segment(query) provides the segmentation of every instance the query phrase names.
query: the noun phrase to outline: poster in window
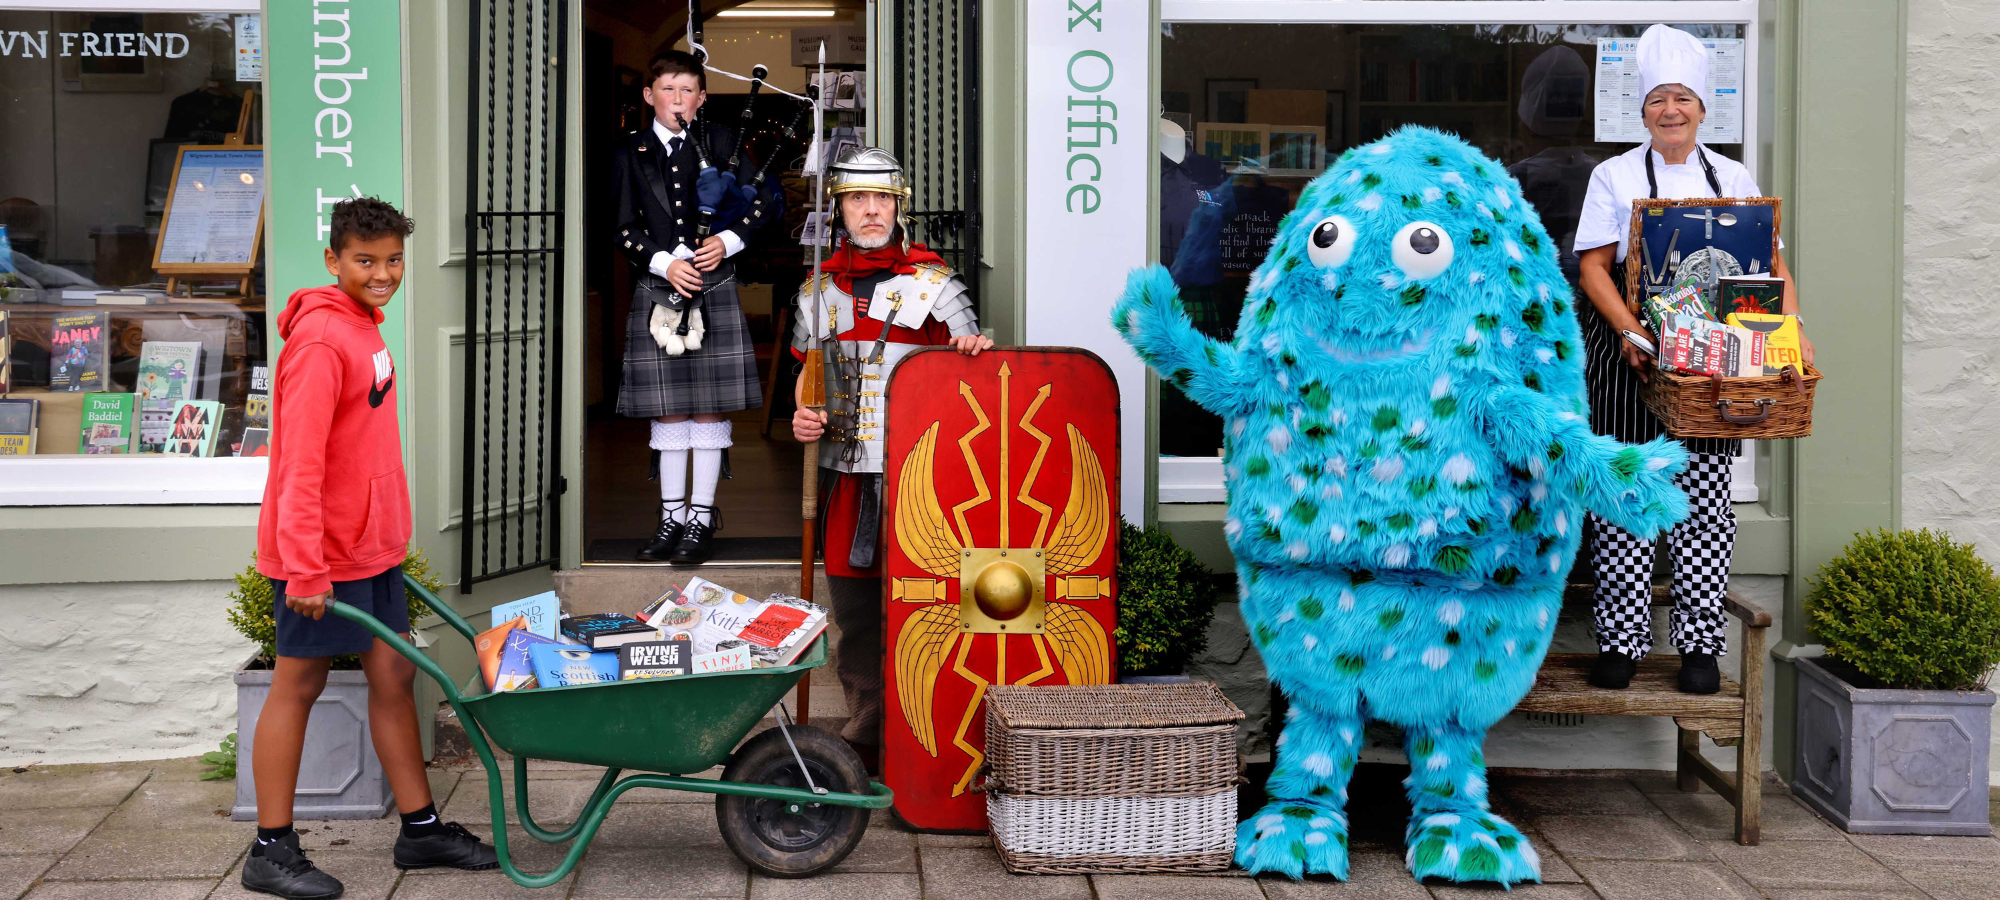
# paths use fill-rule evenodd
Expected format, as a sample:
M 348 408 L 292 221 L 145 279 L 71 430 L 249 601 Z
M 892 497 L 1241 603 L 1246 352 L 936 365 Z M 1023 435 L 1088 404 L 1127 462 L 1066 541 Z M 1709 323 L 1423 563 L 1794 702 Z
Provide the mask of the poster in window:
M 264 155 L 261 147 L 229 148 L 224 147 L 182 147 L 169 192 L 153 268 L 161 272 L 218 273 L 238 271 L 247 272 L 254 266 L 261 230 L 265 184 Z
M 1196 151 L 1202 155 L 1231 165 L 1246 161 L 1261 162 L 1267 151 L 1270 135 L 1269 125 L 1202 122 L 1196 126 Z
M 1299 175 L 1310 177 L 1318 176 L 1325 169 L 1325 128 L 1317 126 L 1289 125 L 1272 125 L 1269 130 L 1269 156 L 1266 167 L 1275 175 Z

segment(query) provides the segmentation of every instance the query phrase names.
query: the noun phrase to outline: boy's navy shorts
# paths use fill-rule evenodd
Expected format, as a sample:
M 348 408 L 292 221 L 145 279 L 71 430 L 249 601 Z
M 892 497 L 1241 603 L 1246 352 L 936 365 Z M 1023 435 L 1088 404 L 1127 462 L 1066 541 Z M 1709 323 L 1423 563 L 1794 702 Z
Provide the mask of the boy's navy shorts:
M 360 625 L 330 612 L 317 621 L 291 610 L 285 603 L 286 581 L 271 578 L 274 592 L 276 631 L 275 649 L 278 656 L 301 658 L 327 657 L 363 653 L 372 647 L 375 637 Z M 405 635 L 411 631 L 401 566 L 392 566 L 383 572 L 365 579 L 332 582 L 332 598 L 373 616 L 394 632 Z

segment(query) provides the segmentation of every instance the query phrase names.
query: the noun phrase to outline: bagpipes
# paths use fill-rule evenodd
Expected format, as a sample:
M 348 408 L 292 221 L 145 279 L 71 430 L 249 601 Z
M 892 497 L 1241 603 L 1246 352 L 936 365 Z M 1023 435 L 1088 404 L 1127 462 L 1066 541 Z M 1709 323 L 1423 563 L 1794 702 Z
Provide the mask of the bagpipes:
M 708 128 L 706 120 L 698 117 L 691 125 L 685 118 L 677 117 L 681 132 L 688 133 L 699 171 L 695 189 L 697 208 L 696 249 L 712 234 L 714 222 L 747 223 L 754 227 L 783 217 L 783 192 L 774 192 L 768 199 L 760 195 L 775 162 L 784 155 L 785 145 L 797 140 L 797 128 L 811 108 L 806 106 L 785 125 L 757 171 L 747 179 L 742 178 L 758 94 L 769 72 L 762 64 L 753 67 L 750 90 L 739 123 L 738 134 L 725 169 L 719 170 L 707 155 Z M 649 332 L 669 357 L 700 349 L 705 331 L 702 312 L 703 296 L 688 295 L 674 288 L 675 303 L 655 303 L 649 322 Z M 697 49 L 697 55 L 706 66 L 706 52 Z

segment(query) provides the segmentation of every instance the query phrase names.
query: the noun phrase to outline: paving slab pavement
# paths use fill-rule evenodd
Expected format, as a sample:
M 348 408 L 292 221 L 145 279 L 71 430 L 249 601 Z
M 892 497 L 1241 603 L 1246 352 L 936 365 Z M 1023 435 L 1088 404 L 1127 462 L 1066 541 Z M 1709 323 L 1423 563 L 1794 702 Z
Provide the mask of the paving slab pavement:
M 395 819 L 298 823 L 302 846 L 358 900 L 533 898 L 540 900 L 956 900 L 1360 900 L 1651 900 L 2000 900 L 2000 838 L 1844 835 L 1792 798 L 1781 784 L 1766 782 L 1763 845 L 1743 848 L 1731 840 L 1733 815 L 1727 803 L 1709 791 L 1683 795 L 1665 773 L 1592 773 L 1541 776 L 1495 773 L 1494 797 L 1543 858 L 1545 883 L 1513 890 L 1412 881 L 1402 865 L 1398 772 L 1367 769 L 1349 808 L 1356 837 L 1350 880 L 1251 878 L 1238 871 L 1214 876 L 1020 876 L 1007 874 L 985 836 L 915 834 L 878 811 L 860 848 L 833 871 L 811 880 L 770 879 L 752 873 L 728 851 L 716 829 L 712 797 L 639 790 L 622 797 L 573 874 L 546 890 L 523 890 L 497 872 L 397 871 L 387 856 L 396 834 Z M 0 900 L 244 900 L 238 871 L 254 831 L 252 823 L 229 820 L 232 784 L 198 781 L 201 767 L 194 759 L 0 771 Z M 563 825 L 581 807 L 598 774 L 591 767 L 535 763 L 530 768 L 533 813 L 545 825 Z M 458 765 L 432 767 L 431 786 L 440 808 L 484 837 L 492 829 L 484 769 Z M 514 826 L 508 840 L 523 870 L 544 872 L 560 861 L 567 847 L 540 844 Z

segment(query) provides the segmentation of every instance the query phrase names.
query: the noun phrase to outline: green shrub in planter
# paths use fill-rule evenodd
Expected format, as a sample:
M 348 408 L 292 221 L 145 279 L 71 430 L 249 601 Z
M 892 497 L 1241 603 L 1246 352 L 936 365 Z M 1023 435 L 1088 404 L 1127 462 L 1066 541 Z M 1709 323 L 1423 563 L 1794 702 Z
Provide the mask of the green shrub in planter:
M 275 627 L 274 600 L 271 580 L 257 572 L 254 551 L 251 564 L 245 571 L 234 576 L 238 588 L 229 594 L 228 620 L 242 635 L 258 645 L 262 660 L 275 659 Z M 410 552 L 401 565 L 402 570 L 435 594 L 443 591 L 443 584 L 429 569 L 427 560 L 421 550 Z M 416 593 L 406 590 L 409 618 L 413 624 L 430 609 Z M 359 656 L 350 655 L 333 658 L 332 669 L 359 669 Z
M 1880 530 L 1857 535 L 1842 555 L 1824 564 L 1812 581 L 1807 607 L 1812 626 L 1831 656 L 1888 688 L 1955 690 L 1983 688 L 1988 671 L 2000 660 L 2000 580 L 1969 544 L 1955 544 L 1948 535 L 1927 530 L 1890 533 Z
M 1214 574 L 1158 526 L 1142 530 L 1122 522 L 1116 576 L 1118 587 L 1118 625 L 1114 633 L 1122 675 L 1166 675 L 1183 673 L 1190 661 L 1204 649 L 1218 589 Z

